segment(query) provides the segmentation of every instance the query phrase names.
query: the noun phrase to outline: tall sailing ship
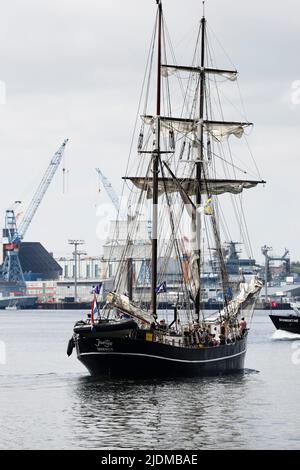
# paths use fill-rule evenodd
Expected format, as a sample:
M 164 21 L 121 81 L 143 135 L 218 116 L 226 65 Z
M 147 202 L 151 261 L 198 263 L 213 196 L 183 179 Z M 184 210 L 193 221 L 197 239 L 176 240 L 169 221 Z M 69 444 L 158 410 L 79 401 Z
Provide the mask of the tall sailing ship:
M 236 290 L 231 288 L 222 247 L 222 239 L 232 228 L 233 217 L 226 223 L 225 212 L 231 202 L 237 220 L 239 233 L 248 241 L 248 233 L 245 223 L 242 192 L 265 182 L 259 177 L 244 179 L 246 171 L 234 162 L 230 144 L 233 137 L 242 138 L 245 132 L 252 124 L 246 120 L 236 121 L 224 121 L 219 89 L 225 81 L 234 82 L 237 78 L 237 70 L 215 68 L 213 64 L 205 14 L 201 19 L 190 65 L 177 65 L 165 23 L 161 0 L 157 0 L 157 12 L 143 88 L 145 98 L 140 129 L 136 131 L 137 151 L 135 174 L 132 161 L 127 167 L 132 171 L 124 177 L 124 187 L 129 189 L 127 228 L 127 242 L 121 253 L 112 291 L 107 295 L 105 307 L 98 312 L 96 293 L 87 319 L 76 323 L 68 348 L 68 356 L 76 347 L 77 357 L 93 375 L 132 377 L 155 377 L 198 376 L 241 371 L 244 367 L 249 327 L 262 282 L 254 276 L 249 283 L 241 282 Z M 149 275 L 144 277 L 144 288 L 133 292 L 136 245 L 135 234 L 139 229 L 139 221 L 150 206 L 151 216 L 151 252 L 146 263 Z M 220 283 L 223 291 L 224 307 L 213 313 L 205 314 L 202 301 L 201 274 L 207 256 L 218 260 Z M 182 274 L 177 303 L 175 302 L 171 319 L 158 317 L 158 304 L 168 286 L 165 279 L 166 267 L 171 258 Z M 151 309 L 143 309 L 146 290 L 151 294 Z M 154 92 L 155 108 L 151 101 Z M 148 109 L 156 109 L 151 115 Z

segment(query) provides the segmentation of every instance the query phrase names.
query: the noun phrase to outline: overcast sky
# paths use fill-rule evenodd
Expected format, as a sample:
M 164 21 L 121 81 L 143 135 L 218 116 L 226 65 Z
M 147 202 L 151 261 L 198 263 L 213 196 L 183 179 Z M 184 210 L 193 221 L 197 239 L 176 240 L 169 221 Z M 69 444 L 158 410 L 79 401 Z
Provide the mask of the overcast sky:
M 99 166 L 119 192 L 121 188 L 120 178 L 125 169 L 149 43 L 153 27 L 156 10 L 155 0 L 12 0 L 1 3 L 0 28 L 0 78 L 6 85 L 6 104 L 0 104 L 0 142 L 1 162 L 0 183 L 0 213 L 4 223 L 4 211 L 16 200 L 29 201 L 52 155 L 66 137 L 71 138 L 66 152 L 65 165 L 68 170 L 68 191 L 63 195 L 62 166 L 58 171 L 26 235 L 27 241 L 41 241 L 48 250 L 59 254 L 68 251 L 68 238 L 80 238 L 86 240 L 86 251 L 95 255 L 100 253 L 100 242 L 97 236 L 97 204 L 109 202 L 104 192 L 99 195 L 95 167 Z M 300 231 L 299 203 L 300 199 L 300 136 L 299 132 L 300 96 L 292 86 L 295 81 L 300 80 L 299 48 L 300 40 L 300 4 L 298 0 L 273 1 L 269 0 L 206 0 L 206 15 L 210 26 L 240 72 L 239 81 L 248 117 L 256 125 L 249 141 L 262 175 L 268 182 L 267 187 L 252 191 L 247 197 L 247 217 L 255 255 L 260 259 L 260 247 L 267 242 L 278 253 L 289 247 L 292 259 L 300 259 L 299 235 Z M 200 0 L 163 0 L 164 12 L 174 47 L 178 46 L 178 58 L 184 58 L 184 48 L 192 30 L 196 28 L 202 9 Z

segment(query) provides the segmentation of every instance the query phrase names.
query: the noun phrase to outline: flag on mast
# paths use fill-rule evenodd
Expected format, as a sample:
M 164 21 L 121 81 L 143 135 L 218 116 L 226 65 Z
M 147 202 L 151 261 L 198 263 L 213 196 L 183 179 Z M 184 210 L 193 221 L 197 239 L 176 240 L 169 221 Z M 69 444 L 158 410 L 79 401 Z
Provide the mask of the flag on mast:
M 93 288 L 91 293 L 93 293 L 99 295 L 100 293 L 101 288 L 102 286 L 102 282 L 100 283 Z
M 92 302 L 91 311 L 91 322 L 93 326 L 95 322 L 95 318 L 98 312 L 97 303 L 96 295 L 94 292 L 94 297 Z
M 155 290 L 156 294 L 165 293 L 167 291 L 166 282 L 165 280 L 164 282 L 163 282 L 160 284 L 159 285 Z

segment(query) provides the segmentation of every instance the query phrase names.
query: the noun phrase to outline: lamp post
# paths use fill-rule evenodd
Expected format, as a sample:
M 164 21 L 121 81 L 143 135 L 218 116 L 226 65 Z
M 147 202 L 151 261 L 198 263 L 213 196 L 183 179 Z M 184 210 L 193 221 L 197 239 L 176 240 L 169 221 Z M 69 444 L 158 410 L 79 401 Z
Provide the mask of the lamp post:
M 74 301 L 77 302 L 77 263 L 78 251 L 78 247 L 79 245 L 83 245 L 85 243 L 83 240 L 79 240 L 75 239 L 77 240 L 69 240 L 68 243 L 73 246 L 74 246 L 74 253 L 73 251 L 74 259 Z

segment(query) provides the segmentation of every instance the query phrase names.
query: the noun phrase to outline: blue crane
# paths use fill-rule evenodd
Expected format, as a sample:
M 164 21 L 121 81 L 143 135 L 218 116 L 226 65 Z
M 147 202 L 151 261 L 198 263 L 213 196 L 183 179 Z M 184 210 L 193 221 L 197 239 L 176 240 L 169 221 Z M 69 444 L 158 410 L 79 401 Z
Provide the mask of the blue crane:
M 20 240 L 23 239 L 40 204 L 55 174 L 62 159 L 67 143 L 69 139 L 65 139 L 60 147 L 53 156 L 39 185 L 25 213 L 19 225 L 18 230 L 18 235 Z
M 36 191 L 19 225 L 17 223 L 17 218 L 15 215 L 15 206 L 7 210 L 5 217 L 5 227 L 3 235 L 7 240 L 3 247 L 4 248 L 5 258 L 2 267 L 2 279 L 8 282 L 16 282 L 19 284 L 21 292 L 26 290 L 23 272 L 22 269 L 19 258 L 19 253 L 20 245 L 37 210 L 51 182 L 62 159 L 66 145 L 69 139 L 65 139 L 60 147 L 52 158 Z M 15 205 L 21 202 L 20 201 L 16 201 Z

